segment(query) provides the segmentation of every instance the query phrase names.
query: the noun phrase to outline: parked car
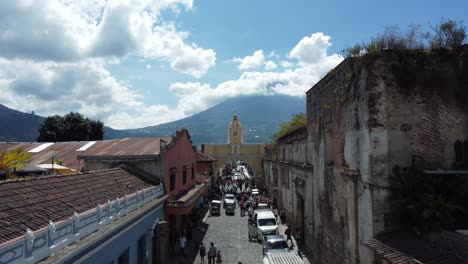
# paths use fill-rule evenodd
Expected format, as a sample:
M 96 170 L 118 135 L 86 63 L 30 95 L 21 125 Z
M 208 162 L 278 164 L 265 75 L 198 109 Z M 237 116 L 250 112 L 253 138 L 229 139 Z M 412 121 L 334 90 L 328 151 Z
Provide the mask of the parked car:
M 235 213 L 235 200 L 227 200 L 225 204 L 226 205 L 225 209 L 225 213 L 226 215 L 230 214 L 234 215 Z
M 221 213 L 220 214 L 221 206 L 221 202 L 218 200 L 212 200 L 210 204 L 210 215 L 220 215 Z
M 263 203 L 259 203 L 256 209 L 257 211 L 260 210 L 271 210 L 268 206 L 268 205 Z
M 289 251 L 289 247 L 283 235 L 268 235 L 264 237 L 262 246 L 264 256 L 267 252 L 274 251 Z
M 236 203 L 236 199 L 234 194 L 226 194 L 224 200 L 224 202 L 223 207 L 226 208 L 226 205 L 228 201 L 233 201 L 234 203 L 234 210 L 236 206 L 235 201 Z
M 248 219 L 248 228 L 249 242 L 254 238 L 261 242 L 264 238 L 264 236 L 271 235 L 279 235 L 278 226 L 275 216 L 271 210 L 262 210 L 260 211 L 255 211 L 251 219 Z
M 304 264 L 303 260 L 296 252 L 292 251 L 280 251 L 276 252 L 267 252 L 263 258 L 263 264 Z

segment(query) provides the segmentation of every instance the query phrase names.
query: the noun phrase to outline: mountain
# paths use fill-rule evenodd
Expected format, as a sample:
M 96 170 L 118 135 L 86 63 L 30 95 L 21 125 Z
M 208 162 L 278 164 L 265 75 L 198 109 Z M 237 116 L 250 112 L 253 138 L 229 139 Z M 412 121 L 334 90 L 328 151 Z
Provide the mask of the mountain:
M 35 113 L 26 113 L 20 112 L 16 110 L 11 109 L 0 104 L 0 123 L 2 128 L 0 130 L 0 141 L 17 142 L 30 142 L 35 141 L 38 135 L 38 128 L 45 118 L 34 114 Z
M 206 143 L 227 143 L 227 127 L 232 118 L 233 114 L 237 114 L 244 130 L 244 143 L 266 143 L 271 141 L 271 136 L 279 130 L 279 125 L 283 122 L 288 121 L 292 118 L 293 114 L 305 113 L 306 107 L 305 97 L 296 97 L 281 95 L 275 95 L 273 96 L 257 96 L 243 97 L 231 99 L 218 104 L 204 111 L 189 117 L 169 123 L 137 129 L 117 130 L 105 130 L 105 134 L 111 138 L 134 137 L 157 137 L 170 136 L 179 128 L 184 127 L 188 129 L 192 139 L 195 144 Z
M 233 114 L 237 114 L 244 130 L 244 143 L 266 143 L 271 141 L 271 136 L 279 130 L 280 123 L 290 120 L 293 114 L 305 113 L 306 107 L 305 98 L 280 95 L 273 96 L 255 96 L 230 99 L 192 116 L 183 119 L 168 123 L 136 129 L 129 129 L 119 130 L 105 127 L 105 139 L 132 137 L 166 137 L 174 134 L 177 129 L 184 127 L 188 129 L 194 144 L 209 143 L 227 143 L 227 127 L 232 118 Z M 45 118 L 34 114 L 24 113 L 8 108 L 0 104 L 0 121 L 2 125 L 0 131 L 0 141 L 10 141 L 24 142 L 35 141 L 38 135 L 38 128 Z

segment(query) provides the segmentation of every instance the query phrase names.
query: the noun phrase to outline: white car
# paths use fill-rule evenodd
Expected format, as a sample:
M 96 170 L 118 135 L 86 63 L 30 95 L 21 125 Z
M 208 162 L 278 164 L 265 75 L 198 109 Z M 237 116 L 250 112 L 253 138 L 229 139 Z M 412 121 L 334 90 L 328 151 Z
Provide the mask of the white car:
M 224 203 L 223 207 L 225 208 L 227 203 L 229 202 L 227 201 L 232 201 L 234 204 L 234 209 L 236 206 L 236 199 L 234 195 L 235 194 L 226 194 L 224 199 Z
M 261 242 L 264 238 L 264 236 L 271 235 L 279 235 L 278 224 L 275 217 L 272 211 L 268 210 L 263 210 L 261 211 L 256 211 L 253 216 L 252 219 L 248 219 L 248 224 L 249 242 L 254 238 Z

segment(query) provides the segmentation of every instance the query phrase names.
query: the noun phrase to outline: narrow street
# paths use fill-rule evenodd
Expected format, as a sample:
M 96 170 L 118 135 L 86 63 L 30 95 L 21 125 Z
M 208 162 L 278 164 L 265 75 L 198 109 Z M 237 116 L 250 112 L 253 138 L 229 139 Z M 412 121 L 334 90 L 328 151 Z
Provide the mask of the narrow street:
M 243 263 L 262 263 L 262 247 L 261 243 L 255 242 L 249 242 L 248 237 L 248 233 L 247 216 L 241 217 L 239 207 L 237 206 L 235 215 L 226 215 L 223 209 L 220 216 L 208 216 L 206 222 L 208 228 L 205 236 L 203 242 L 206 246 L 208 251 L 210 242 L 214 242 L 215 246 L 220 250 L 223 257 L 223 263 L 231 263 L 236 264 L 240 261 Z M 194 263 L 200 263 L 200 257 L 198 255 Z

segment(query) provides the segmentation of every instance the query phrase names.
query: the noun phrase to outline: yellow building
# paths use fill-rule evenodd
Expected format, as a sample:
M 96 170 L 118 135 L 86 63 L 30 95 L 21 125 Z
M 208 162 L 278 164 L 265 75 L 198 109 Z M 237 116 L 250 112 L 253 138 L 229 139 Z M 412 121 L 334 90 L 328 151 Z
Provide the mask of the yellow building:
M 261 182 L 263 172 L 262 161 L 264 157 L 264 152 L 265 144 L 244 144 L 243 139 L 243 129 L 236 114 L 234 115 L 231 122 L 229 123 L 227 131 L 227 144 L 202 144 L 202 151 L 217 160 L 215 167 L 215 172 L 220 172 L 228 161 L 233 160 L 237 160 L 244 161 L 248 166 L 252 168 L 254 174 L 257 178 L 257 183 Z

